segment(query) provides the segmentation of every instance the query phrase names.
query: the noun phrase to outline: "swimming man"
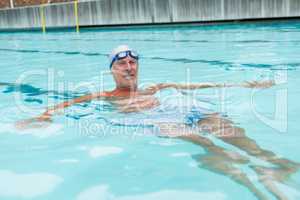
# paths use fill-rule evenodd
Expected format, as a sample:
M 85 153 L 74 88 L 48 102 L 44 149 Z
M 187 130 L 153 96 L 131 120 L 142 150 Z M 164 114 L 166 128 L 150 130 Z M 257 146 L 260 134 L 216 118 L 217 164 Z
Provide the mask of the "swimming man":
M 110 102 L 121 112 L 138 112 L 154 108 L 160 105 L 159 100 L 153 95 L 162 89 L 171 88 L 186 90 L 192 90 L 204 88 L 236 87 L 255 88 L 268 88 L 275 84 L 273 81 L 258 82 L 247 82 L 240 84 L 218 84 L 210 83 L 188 84 L 163 83 L 154 85 L 145 89 L 138 89 L 138 63 L 139 57 L 137 53 L 125 45 L 121 45 L 112 51 L 109 57 L 110 61 L 110 69 L 117 87 L 114 90 L 90 94 L 61 103 L 55 106 L 47 108 L 45 112 L 38 117 L 20 122 L 18 126 L 25 126 L 37 122 L 49 122 L 54 114 L 74 104 L 90 101 L 94 99 L 103 99 Z M 273 181 L 278 181 L 283 182 L 293 173 L 297 171 L 299 165 L 292 161 L 276 156 L 273 152 L 260 148 L 253 139 L 247 137 L 243 128 L 236 126 L 233 122 L 217 113 L 204 115 L 196 122 L 196 126 L 202 131 L 218 136 L 219 139 L 244 151 L 249 155 L 261 159 L 270 163 L 276 167 L 269 168 L 250 165 L 254 171 L 258 174 L 259 180 L 276 198 L 282 200 L 287 198 L 277 188 Z M 238 183 L 247 187 L 258 199 L 262 200 L 267 199 L 265 195 L 255 187 L 249 177 L 233 164 L 249 164 L 249 159 L 236 152 L 232 152 L 216 145 L 206 137 L 201 135 L 188 125 L 183 123 L 182 124 L 174 123 L 158 123 L 154 125 L 159 127 L 161 136 L 179 138 L 193 143 L 202 146 L 208 154 L 197 159 L 200 161 L 201 167 L 228 176 Z

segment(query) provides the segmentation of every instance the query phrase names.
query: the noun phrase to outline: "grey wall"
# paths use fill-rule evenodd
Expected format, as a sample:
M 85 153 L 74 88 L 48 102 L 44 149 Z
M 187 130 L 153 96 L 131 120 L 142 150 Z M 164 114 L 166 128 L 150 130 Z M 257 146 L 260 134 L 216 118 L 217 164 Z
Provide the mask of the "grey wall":
M 142 23 L 145 24 L 179 22 L 198 22 L 205 21 L 228 20 L 248 19 L 280 17 L 300 17 L 300 0 L 99 0 L 95 1 L 83 2 L 78 3 L 79 25 L 109 25 L 132 24 Z M 6 10 L 0 10 L 0 29 L 13 28 L 37 28 L 41 27 L 40 7 L 36 6 L 34 7 L 18 8 Z M 74 3 L 63 3 L 45 6 L 44 10 L 47 27 L 70 27 L 75 26 L 74 7 Z

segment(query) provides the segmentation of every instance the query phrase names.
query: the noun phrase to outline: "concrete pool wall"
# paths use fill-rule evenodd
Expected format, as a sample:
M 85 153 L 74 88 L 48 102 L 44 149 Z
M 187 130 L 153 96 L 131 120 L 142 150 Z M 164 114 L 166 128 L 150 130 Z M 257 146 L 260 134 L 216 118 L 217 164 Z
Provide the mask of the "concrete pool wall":
M 77 4 L 73 2 L 47 5 L 8 9 L 0 9 L 0 29 L 26 29 L 39 28 L 43 26 L 46 28 L 53 27 L 63 27 L 88 26 L 120 25 L 137 24 L 156 24 L 171 23 L 194 22 L 210 22 L 234 20 L 282 18 L 300 17 L 300 0 L 95 0 L 91 1 L 84 1 Z

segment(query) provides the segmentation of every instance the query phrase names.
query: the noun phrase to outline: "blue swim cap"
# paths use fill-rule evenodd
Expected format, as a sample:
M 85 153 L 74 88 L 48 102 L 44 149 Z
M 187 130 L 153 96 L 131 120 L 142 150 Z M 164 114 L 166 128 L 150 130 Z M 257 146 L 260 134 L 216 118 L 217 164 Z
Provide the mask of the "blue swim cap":
M 129 48 L 128 45 L 121 45 L 112 50 L 111 54 L 109 56 L 109 63 L 110 69 L 114 61 L 114 57 L 121 52 L 130 51 L 131 51 L 133 50 Z

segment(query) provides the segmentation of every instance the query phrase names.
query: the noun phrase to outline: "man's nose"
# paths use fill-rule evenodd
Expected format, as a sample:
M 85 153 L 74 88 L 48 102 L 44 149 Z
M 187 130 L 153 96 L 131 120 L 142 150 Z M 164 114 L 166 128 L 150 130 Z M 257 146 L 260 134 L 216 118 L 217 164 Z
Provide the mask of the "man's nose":
M 131 70 L 132 68 L 132 67 L 129 61 L 127 63 L 126 61 L 125 69 L 127 70 Z

